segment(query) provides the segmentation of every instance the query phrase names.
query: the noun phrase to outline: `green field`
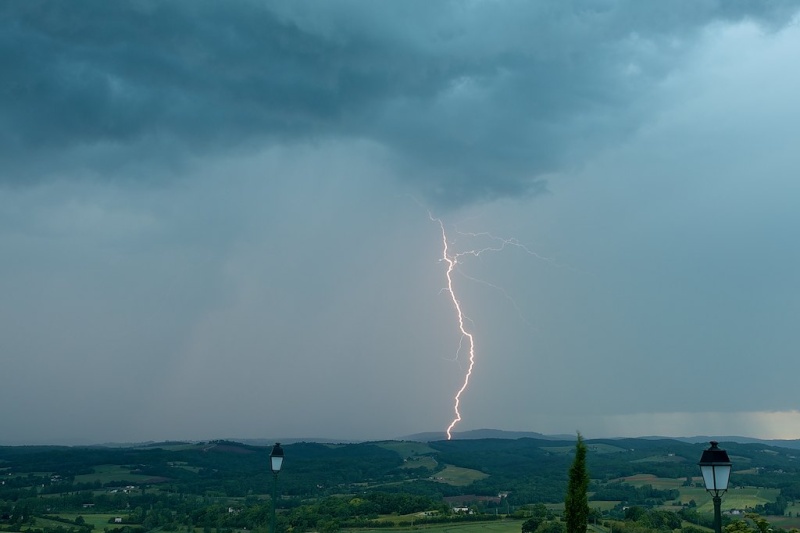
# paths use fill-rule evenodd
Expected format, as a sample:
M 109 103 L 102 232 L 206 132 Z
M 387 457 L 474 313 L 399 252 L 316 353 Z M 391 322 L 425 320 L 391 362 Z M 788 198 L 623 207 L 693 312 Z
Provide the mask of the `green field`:
M 682 457 L 677 456 L 673 455 L 657 455 L 631 461 L 631 463 L 668 463 L 666 462 L 676 463 L 685 462 L 686 460 Z
M 388 441 L 375 443 L 379 447 L 396 452 L 403 458 L 405 462 L 402 468 L 417 468 L 422 467 L 430 470 L 434 470 L 439 466 L 438 463 L 431 455 L 437 452 L 425 443 L 421 443 L 404 441 Z
M 727 491 L 722 499 L 722 510 L 753 508 L 757 505 L 776 501 L 780 491 L 779 489 L 770 489 L 750 487 L 734 489 Z M 695 487 L 677 487 L 680 492 L 679 501 L 683 504 L 687 504 L 692 500 L 696 502 L 698 512 L 703 513 L 713 513 L 713 504 L 710 496 L 703 488 Z
M 602 512 L 603 511 L 609 511 L 622 502 L 618 501 L 591 501 L 591 499 L 588 503 L 590 509 L 598 509 Z
M 87 524 L 94 525 L 94 531 L 98 531 L 102 532 L 104 528 L 113 527 L 108 520 L 113 520 L 114 517 L 121 517 L 125 514 L 98 514 L 76 513 L 58 513 L 58 517 L 74 521 L 78 516 L 82 516 Z M 55 528 L 62 527 L 66 528 L 75 527 L 66 523 L 41 517 L 36 517 L 33 524 L 23 526 L 25 531 L 32 529 L 51 528 Z
M 176 443 L 170 444 L 159 445 L 158 448 L 166 450 L 175 451 L 189 450 L 205 446 L 207 445 L 200 443 Z M 152 446 L 142 446 L 144 447 L 139 447 L 139 449 L 152 449 Z
M 190 466 L 187 462 L 181 461 L 174 461 L 167 464 L 171 467 L 179 468 L 193 472 L 198 473 L 202 468 L 195 466 Z
M 662 478 L 649 474 L 637 474 L 637 475 L 621 478 L 616 481 L 621 481 L 637 487 L 649 485 L 656 489 L 662 490 L 673 489 L 682 489 L 682 485 L 685 481 L 685 478 Z
M 125 481 L 133 483 L 140 483 L 152 477 L 140 474 L 131 474 L 129 470 L 119 465 L 102 465 L 94 467 L 94 473 L 90 474 L 83 474 L 75 476 L 75 483 L 93 483 L 98 481 L 102 484 L 114 481 Z
M 558 503 L 546 503 L 545 506 L 547 509 L 557 514 L 558 515 L 562 514 L 564 510 L 564 504 L 565 503 L 562 502 Z M 590 506 L 591 508 L 591 504 L 590 502 Z
M 618 480 L 637 486 L 649 485 L 656 489 L 664 490 L 669 489 L 677 489 L 680 493 L 678 500 L 683 504 L 687 504 L 693 499 L 697 505 L 699 513 L 713 513 L 713 504 L 711 498 L 704 488 L 698 487 L 684 487 L 685 478 L 661 478 L 647 474 L 634 475 Z M 753 508 L 757 505 L 774 502 L 780 493 L 779 489 L 770 489 L 750 487 L 730 489 L 722 499 L 722 510 Z M 701 477 L 694 477 L 693 482 L 702 482 Z M 670 509 L 671 505 L 665 505 L 664 509 Z
M 443 524 L 426 524 L 416 525 L 412 527 L 397 528 L 363 529 L 341 530 L 355 533 L 379 533 L 387 531 L 403 531 L 422 530 L 433 533 L 519 533 L 521 529 L 522 520 L 510 519 L 492 521 L 471 523 Z
M 574 452 L 574 446 L 548 446 L 546 447 L 541 447 L 542 450 L 555 454 L 568 454 Z
M 54 474 L 52 472 L 33 471 L 29 472 L 13 473 L 9 472 L 4 475 L 10 478 L 26 477 L 30 475 L 38 477 L 43 477 L 41 476 L 48 477 Z
M 466 486 L 478 480 L 488 477 L 488 474 L 476 470 L 453 466 L 451 465 L 446 465 L 444 469 L 436 474 L 435 480 L 444 483 L 457 486 Z
M 37 528 L 50 527 L 54 527 L 63 526 L 66 525 L 57 521 L 46 519 L 47 518 L 36 517 L 33 527 Z
M 781 517 L 769 517 L 769 520 L 772 525 L 788 530 L 794 528 L 800 529 L 800 517 L 795 516 L 800 512 L 800 504 L 790 503 L 787 509 L 787 516 Z
M 755 507 L 756 505 L 774 502 L 780 493 L 780 489 L 772 489 L 748 487 L 744 488 L 729 490 L 722 498 L 722 509 L 743 509 L 747 507 Z M 695 499 L 698 505 L 698 512 L 713 513 L 713 504 L 710 497 L 706 492 L 706 496 L 702 505 L 699 499 Z
M 598 443 L 596 444 L 591 444 L 587 446 L 587 451 L 590 453 L 595 453 L 602 454 L 623 452 L 627 450 L 623 448 L 603 443 Z M 540 449 L 556 454 L 569 454 L 574 452 L 575 448 L 574 446 L 544 446 Z
M 397 452 L 404 459 L 410 458 L 417 456 L 436 453 L 436 451 L 425 443 L 412 442 L 408 441 L 387 441 L 385 442 L 378 442 L 374 444 L 385 449 Z
M 591 443 L 587 445 L 587 451 L 590 453 L 597 453 L 602 454 L 623 452 L 628 451 L 624 448 L 620 447 L 602 443 L 592 444 Z
M 116 514 L 104 513 L 91 514 L 85 513 L 59 513 L 59 517 L 75 521 L 78 516 L 82 516 L 87 524 L 93 525 L 95 531 L 101 531 L 107 527 L 116 527 L 109 522 L 116 517 L 124 517 L 127 513 L 127 512 L 123 514 L 117 513 Z M 52 522 L 53 524 L 64 525 L 57 522 Z
M 418 468 L 422 467 L 430 470 L 434 470 L 438 467 L 438 463 L 433 457 L 429 456 L 421 456 L 417 457 L 412 457 L 408 458 L 402 467 L 407 469 L 414 468 Z

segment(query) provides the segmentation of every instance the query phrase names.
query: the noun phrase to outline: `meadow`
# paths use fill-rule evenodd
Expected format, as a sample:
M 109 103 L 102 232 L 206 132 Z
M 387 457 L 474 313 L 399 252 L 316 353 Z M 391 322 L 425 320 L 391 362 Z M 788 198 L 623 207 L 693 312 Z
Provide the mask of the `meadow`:
M 436 474 L 434 480 L 456 486 L 464 486 L 469 485 L 476 481 L 487 478 L 489 475 L 477 470 L 454 466 L 450 465 L 446 465 L 444 469 Z
M 522 520 L 512 519 L 505 519 L 503 520 L 495 520 L 487 522 L 476 522 L 452 524 L 424 524 L 419 526 L 372 529 L 343 529 L 342 531 L 356 532 L 361 533 L 379 533 L 389 531 L 402 531 L 421 530 L 432 533 L 519 533 L 521 529 Z
M 132 484 L 144 482 L 152 477 L 147 475 L 129 473 L 131 470 L 120 465 L 106 464 L 108 465 L 100 465 L 93 467 L 94 472 L 89 474 L 81 474 L 75 476 L 75 483 L 93 483 L 98 482 L 102 484 L 119 481 L 128 482 Z
M 404 459 L 408 459 L 417 456 L 421 456 L 435 454 L 437 451 L 426 443 L 407 441 L 386 441 L 375 443 L 379 447 L 396 452 Z
M 704 488 L 695 486 L 683 486 L 686 478 L 663 478 L 646 474 L 640 474 L 619 479 L 634 486 L 650 485 L 654 488 L 663 490 L 670 489 L 678 490 L 680 494 L 678 501 L 682 504 L 689 504 L 693 499 L 696 504 L 699 513 L 713 513 L 713 503 L 710 495 Z M 748 487 L 736 487 L 728 490 L 723 497 L 721 507 L 723 511 L 735 509 L 743 510 L 775 501 L 780 493 L 780 489 L 772 488 Z M 691 479 L 695 483 L 702 483 L 702 477 L 696 477 Z M 662 507 L 671 510 L 670 503 Z
M 116 527 L 112 523 L 114 518 L 124 516 L 128 513 L 79 513 L 59 513 L 58 517 L 74 521 L 80 516 L 84 519 L 85 523 L 94 527 L 94 531 L 102 531 L 106 528 Z M 55 524 L 59 526 L 64 524 Z

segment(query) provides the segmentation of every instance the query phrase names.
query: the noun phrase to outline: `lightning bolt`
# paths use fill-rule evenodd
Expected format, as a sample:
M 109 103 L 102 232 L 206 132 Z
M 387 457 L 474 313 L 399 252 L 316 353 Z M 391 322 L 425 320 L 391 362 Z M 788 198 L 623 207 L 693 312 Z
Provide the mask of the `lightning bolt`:
M 455 254 L 451 256 L 449 252 L 449 245 L 447 236 L 443 222 L 439 219 L 435 218 L 429 213 L 431 219 L 439 224 L 442 236 L 442 246 L 443 248 L 442 259 L 447 265 L 446 274 L 447 286 L 445 290 L 449 295 L 453 303 L 457 316 L 459 329 L 462 335 L 462 339 L 467 337 L 469 348 L 469 365 L 462 385 L 454 397 L 454 407 L 455 417 L 446 429 L 447 439 L 451 440 L 452 436 L 451 432 L 457 423 L 462 419 L 459 407 L 460 407 L 461 396 L 468 386 L 475 362 L 475 347 L 474 336 L 466 329 L 465 322 L 466 318 L 462 310 L 461 305 L 455 293 L 453 285 L 453 272 L 458 262 L 459 257 L 464 254 Z
M 553 263 L 552 259 L 540 255 L 531 250 L 514 238 L 508 239 L 497 237 L 487 232 L 475 233 L 460 232 L 456 229 L 456 234 L 470 238 L 489 239 L 492 244 L 483 248 L 476 248 L 459 252 L 451 252 L 450 245 L 444 223 L 429 212 L 429 219 L 439 224 L 442 241 L 442 255 L 441 259 L 447 266 L 445 275 L 446 279 L 446 287 L 442 290 L 449 295 L 456 312 L 458 327 L 461 334 L 456 359 L 461 351 L 464 343 L 464 339 L 468 340 L 469 364 L 461 386 L 454 396 L 454 417 L 446 430 L 447 439 L 452 440 L 452 430 L 462 419 L 460 409 L 461 397 L 468 387 L 475 366 L 476 356 L 476 349 L 474 335 L 468 330 L 466 323 L 471 321 L 464 313 L 454 287 L 453 274 L 464 256 L 479 257 L 486 252 L 500 252 L 510 246 L 520 248 L 526 253 L 542 260 Z M 520 310 L 516 303 L 504 289 L 488 282 L 471 277 L 461 273 L 466 279 L 485 284 L 502 292 L 505 297 L 510 300 L 519 313 Z

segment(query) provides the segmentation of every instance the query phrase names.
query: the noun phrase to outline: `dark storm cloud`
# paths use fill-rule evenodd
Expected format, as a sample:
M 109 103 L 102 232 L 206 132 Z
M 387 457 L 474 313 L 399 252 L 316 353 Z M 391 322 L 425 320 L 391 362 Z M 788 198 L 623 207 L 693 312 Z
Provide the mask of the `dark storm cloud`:
M 0 2 L 0 353 L 3 357 L 0 409 L 4 437 L 20 444 L 271 437 L 379 440 L 447 427 L 468 366 L 452 301 L 441 289 L 447 283 L 440 228 L 406 192 L 423 201 L 444 223 L 453 254 L 464 250 L 454 282 L 476 340 L 476 362 L 457 431 L 486 427 L 556 433 L 580 431 L 596 436 L 718 434 L 794 438 L 800 425 L 792 379 L 800 372 L 799 298 L 789 289 L 800 286 L 798 149 L 800 17 L 797 2 L 487 0 L 433 1 L 88 2 Z M 703 389 L 704 370 L 720 372 L 720 382 L 738 383 L 746 367 L 749 392 L 702 399 L 674 391 Z M 483 249 L 492 234 L 526 245 L 474 257 L 465 251 Z M 552 195 L 525 198 L 547 179 Z
M 305 141 L 335 137 L 372 139 L 394 150 L 414 184 L 434 200 L 454 204 L 540 189 L 539 176 L 638 126 L 645 114 L 647 92 L 686 50 L 697 31 L 713 21 L 752 18 L 773 26 L 787 21 L 798 2 L 588 1 L 439 3 L 421 2 L 341 2 L 320 4 L 300 2 L 40 2 L 4 3 L 0 9 L 0 62 L 4 67 L 0 105 L 0 156 L 5 162 L 0 179 L 6 183 L 24 183 L 72 164 L 113 174 L 114 167 L 135 160 L 152 164 L 194 153 L 272 142 Z M 112 154 L 104 158 L 68 155 L 99 146 Z

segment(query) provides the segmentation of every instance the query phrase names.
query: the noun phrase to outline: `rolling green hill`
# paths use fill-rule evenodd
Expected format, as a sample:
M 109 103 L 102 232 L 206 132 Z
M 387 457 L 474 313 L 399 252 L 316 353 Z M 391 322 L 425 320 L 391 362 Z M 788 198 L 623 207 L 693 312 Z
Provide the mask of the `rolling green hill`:
M 174 443 L 136 447 L 0 447 L 0 518 L 13 525 L 20 514 L 39 518 L 41 533 L 89 533 L 89 527 L 107 523 L 111 515 L 123 525 L 102 526 L 111 533 L 135 533 L 134 529 L 168 529 L 214 523 L 221 531 L 264 522 L 270 508 L 269 495 L 275 481 L 269 467 L 269 447 L 225 441 L 201 443 Z M 339 524 L 369 526 L 380 515 L 382 525 L 401 521 L 391 513 L 425 512 L 414 523 L 435 522 L 448 516 L 444 496 L 474 502 L 480 512 L 519 509 L 538 502 L 557 506 L 562 502 L 575 441 L 531 438 L 512 439 L 476 439 L 426 442 L 395 441 L 338 444 L 303 442 L 284 445 L 285 465 L 278 477 L 282 520 L 299 521 L 298 532 L 335 514 Z M 669 511 L 687 509 L 702 515 L 709 512 L 710 500 L 700 484 L 697 462 L 706 445 L 667 439 L 587 439 L 591 500 L 601 514 L 618 518 L 625 508 L 634 505 Z M 724 501 L 724 509 L 753 508 L 765 513 L 783 513 L 787 503 L 800 499 L 800 463 L 791 450 L 757 443 L 723 443 L 734 463 L 731 488 Z M 25 523 L 14 528 L 35 533 L 35 524 Z M 475 518 L 449 517 L 449 521 Z

